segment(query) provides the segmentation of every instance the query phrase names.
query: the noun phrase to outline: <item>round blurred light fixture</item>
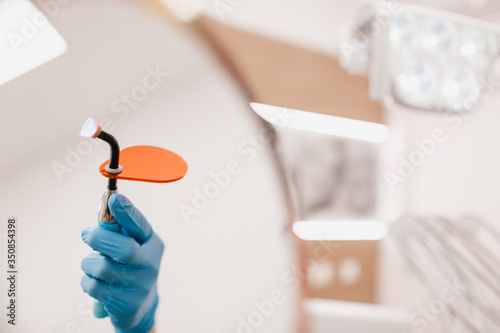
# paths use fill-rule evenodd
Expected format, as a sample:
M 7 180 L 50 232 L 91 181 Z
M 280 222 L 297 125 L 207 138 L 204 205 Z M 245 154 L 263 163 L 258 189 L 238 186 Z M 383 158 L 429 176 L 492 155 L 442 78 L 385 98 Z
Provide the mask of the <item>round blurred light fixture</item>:
M 448 21 L 437 19 L 431 19 L 424 23 L 421 31 L 419 35 L 420 45 L 425 52 L 430 55 L 441 59 L 445 59 L 449 57 L 453 51 L 454 46 L 456 42 L 456 29 L 454 24 Z
M 418 31 L 418 24 L 416 19 L 414 15 L 409 12 L 404 11 L 399 14 L 393 17 L 390 24 L 389 29 L 389 37 L 392 48 L 402 51 L 406 53 L 410 53 L 414 47 L 415 36 Z
M 453 66 L 446 71 L 440 84 L 439 92 L 447 108 L 457 111 L 467 111 L 476 105 L 478 100 L 479 84 L 475 74 L 472 71 L 465 67 L 459 66 Z
M 474 27 L 468 27 L 462 31 L 459 51 L 462 57 L 474 66 L 481 69 L 488 66 L 492 61 L 494 57 L 498 54 L 499 48 L 497 36 L 490 32 L 480 28 Z
M 393 84 L 395 93 L 398 99 L 405 104 L 412 107 L 423 109 L 430 107 L 435 94 L 437 78 L 436 74 L 430 65 L 424 62 L 414 61 L 404 66 L 401 71 L 396 72 Z
M 398 105 L 419 110 L 446 111 L 453 110 L 458 112 L 470 110 L 479 103 L 481 88 L 493 85 L 493 72 L 500 53 L 500 25 L 467 16 L 418 5 L 388 1 L 377 1 L 360 11 L 359 19 L 353 27 L 358 32 L 370 22 L 386 23 L 380 34 L 371 36 L 369 46 L 362 54 L 367 57 L 368 70 L 364 71 L 370 78 L 370 97 L 389 106 Z

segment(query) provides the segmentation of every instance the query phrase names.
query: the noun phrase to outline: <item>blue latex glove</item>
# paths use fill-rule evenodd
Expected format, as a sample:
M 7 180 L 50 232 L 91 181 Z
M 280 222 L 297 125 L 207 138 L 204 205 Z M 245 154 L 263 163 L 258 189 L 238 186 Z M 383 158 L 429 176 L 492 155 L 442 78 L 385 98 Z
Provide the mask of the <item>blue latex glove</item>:
M 117 332 L 122 333 L 145 333 L 150 331 L 154 323 L 154 316 L 158 302 L 157 287 L 157 278 L 164 246 L 163 242 L 153 231 L 150 225 L 140 211 L 124 196 L 120 194 L 113 194 L 108 201 L 110 210 L 122 228 L 121 234 L 96 226 L 87 227 L 82 232 L 82 240 L 97 252 L 83 258 L 81 266 L 86 275 L 82 278 L 81 283 L 83 290 L 103 304 Z

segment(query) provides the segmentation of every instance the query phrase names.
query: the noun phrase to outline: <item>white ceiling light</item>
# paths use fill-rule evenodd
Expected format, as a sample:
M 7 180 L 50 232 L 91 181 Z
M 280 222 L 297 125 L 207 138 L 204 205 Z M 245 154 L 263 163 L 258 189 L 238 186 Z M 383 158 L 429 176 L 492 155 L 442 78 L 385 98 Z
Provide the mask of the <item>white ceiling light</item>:
M 386 225 L 379 221 L 369 220 L 346 220 L 344 221 L 298 221 L 293 224 L 293 230 L 297 237 L 304 240 L 313 241 L 319 241 L 323 240 L 327 241 L 338 240 L 336 241 L 357 240 L 380 240 L 386 235 Z
M 57 57 L 65 52 L 67 48 L 67 44 L 42 13 L 28 0 L 1 0 L 0 5 L 0 43 L 0 85 L 5 83 Z
M 498 54 L 498 38 L 494 33 L 475 27 L 468 27 L 463 30 L 460 43 L 460 53 L 464 59 L 477 68 L 481 69 L 488 65 L 492 58 Z
M 416 106 L 420 108 L 427 108 L 431 106 L 436 87 L 436 74 L 432 68 L 428 63 L 416 61 L 405 63 L 394 73 L 393 86 L 397 99 L 407 104 Z
M 389 34 L 391 45 L 393 48 L 404 52 L 411 52 L 415 46 L 414 44 L 415 36 L 418 30 L 418 25 L 417 21 L 415 17 L 412 13 L 404 12 L 398 15 L 397 15 L 391 20 Z
M 446 59 L 455 50 L 453 50 L 456 43 L 456 29 L 454 24 L 449 21 L 438 19 L 430 19 L 423 23 L 420 34 L 418 36 L 421 48 L 428 54 L 439 59 Z
M 441 80 L 440 89 L 440 94 L 443 99 L 445 104 L 451 109 L 457 111 L 462 111 L 471 109 L 477 102 L 478 91 L 480 87 L 475 75 L 474 72 L 463 66 L 453 66 L 448 69 Z
M 359 52 L 364 52 L 365 59 L 369 59 L 366 74 L 370 79 L 370 95 L 373 99 L 381 101 L 387 105 L 398 104 L 409 108 L 439 111 L 468 111 L 481 102 L 481 85 L 490 84 L 490 70 L 498 56 L 500 45 L 500 26 L 461 15 L 415 5 L 381 1 L 371 5 L 366 11 L 372 14 L 363 16 L 365 21 L 354 23 L 351 43 L 356 44 L 356 36 L 365 34 L 370 30 L 368 46 Z M 344 59 L 341 63 L 356 67 L 355 63 Z M 347 58 L 350 54 L 343 54 Z
M 264 119 L 275 126 L 292 128 L 307 131 L 353 139 L 378 143 L 385 142 L 389 136 L 389 130 L 387 126 L 381 124 L 315 113 L 274 106 L 257 103 L 250 103 L 250 105 L 255 112 Z

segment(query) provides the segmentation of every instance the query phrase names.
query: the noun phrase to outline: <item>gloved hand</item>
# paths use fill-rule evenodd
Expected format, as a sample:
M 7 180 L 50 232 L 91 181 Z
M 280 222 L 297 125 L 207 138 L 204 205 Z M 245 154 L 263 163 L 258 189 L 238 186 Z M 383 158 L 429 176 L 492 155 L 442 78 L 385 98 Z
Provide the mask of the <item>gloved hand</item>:
M 157 278 L 164 246 L 163 242 L 154 232 L 142 213 L 124 196 L 120 194 L 113 194 L 108 201 L 110 210 L 122 228 L 121 234 L 96 226 L 88 227 L 82 230 L 82 240 L 96 251 L 83 259 L 81 266 L 86 275 L 82 278 L 81 283 L 83 290 L 103 304 L 117 333 L 145 333 L 150 331 L 154 323 L 154 316 L 158 302 L 157 287 Z

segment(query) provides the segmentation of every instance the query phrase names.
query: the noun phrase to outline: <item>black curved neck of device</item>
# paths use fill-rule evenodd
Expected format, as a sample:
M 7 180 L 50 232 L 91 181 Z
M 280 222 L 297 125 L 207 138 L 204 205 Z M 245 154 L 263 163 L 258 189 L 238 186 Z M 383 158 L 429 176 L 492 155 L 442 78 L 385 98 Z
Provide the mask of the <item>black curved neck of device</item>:
M 99 133 L 98 138 L 108 143 L 110 147 L 110 159 L 109 168 L 113 169 L 117 169 L 119 166 L 119 156 L 120 150 L 119 145 L 117 141 L 113 136 L 106 132 L 101 130 L 100 135 Z M 109 178 L 108 183 L 108 190 L 116 190 L 117 186 L 117 179 Z

